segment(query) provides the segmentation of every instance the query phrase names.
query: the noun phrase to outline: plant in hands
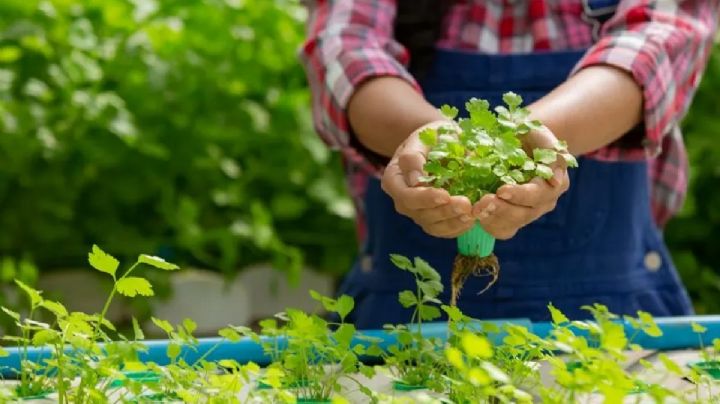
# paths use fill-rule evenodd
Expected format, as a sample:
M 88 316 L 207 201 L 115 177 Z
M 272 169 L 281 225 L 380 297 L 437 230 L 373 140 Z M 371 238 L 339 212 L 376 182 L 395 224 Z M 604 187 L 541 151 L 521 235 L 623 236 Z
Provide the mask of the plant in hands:
M 425 261 L 418 257 L 411 261 L 406 257 L 398 255 L 391 255 L 391 260 L 395 266 L 412 274 L 415 278 L 416 291 L 407 290 L 399 292 L 398 298 L 401 305 L 406 308 L 412 308 L 413 312 L 410 325 L 386 325 L 384 328 L 396 337 L 397 343 L 388 347 L 389 356 L 385 357 L 385 361 L 389 366 L 398 382 L 406 386 L 422 386 L 438 390 L 440 389 L 440 375 L 445 367 L 442 355 L 442 342 L 437 339 L 426 338 L 422 332 L 423 322 L 435 320 L 442 315 L 438 306 L 442 303 L 438 298 L 443 289 L 440 275 Z
M 420 140 L 430 149 L 424 167 L 426 175 L 419 179 L 423 183 L 446 190 L 452 195 L 466 196 L 474 204 L 487 194 L 495 193 L 500 186 L 507 184 L 524 184 L 537 177 L 548 180 L 553 177 L 552 164 L 561 159 L 570 167 L 577 167 L 577 161 L 568 151 L 565 143 L 558 141 L 552 149 L 537 148 L 527 151 L 523 146 L 523 138 L 532 131 L 542 129 L 542 122 L 529 119 L 530 111 L 521 107 L 522 97 L 509 91 L 503 97 L 506 106 L 498 106 L 493 113 L 487 100 L 472 98 L 464 105 L 470 117 L 457 119 L 457 125 L 429 127 L 419 133 Z M 494 239 L 477 224 L 472 229 L 458 237 L 458 253 L 453 266 L 451 305 L 455 305 L 462 286 L 470 275 L 492 277 L 487 286 L 480 293 L 494 284 L 499 274 L 499 263 L 493 253 Z M 445 105 L 440 110 L 449 120 L 456 120 L 459 112 L 457 108 Z

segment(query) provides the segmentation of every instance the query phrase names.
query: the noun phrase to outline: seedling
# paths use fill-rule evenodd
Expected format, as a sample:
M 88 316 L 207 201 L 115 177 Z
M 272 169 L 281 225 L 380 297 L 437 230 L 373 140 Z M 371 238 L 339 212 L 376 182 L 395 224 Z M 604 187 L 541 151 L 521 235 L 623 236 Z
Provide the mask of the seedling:
M 410 325 L 386 325 L 385 329 L 396 337 L 397 343 L 390 346 L 387 351 L 391 354 L 384 359 L 390 367 L 397 381 L 395 388 L 409 390 L 420 387 L 424 388 L 433 387 L 437 388 L 439 377 L 444 368 L 442 357 L 442 344 L 437 340 L 424 337 L 422 330 L 423 322 L 435 320 L 441 316 L 439 295 L 443 290 L 440 274 L 425 261 L 418 257 L 411 261 L 406 257 L 398 255 L 391 255 L 391 260 L 395 266 L 412 274 L 415 278 L 416 290 L 405 290 L 400 292 L 398 296 L 399 303 L 404 307 L 413 309 Z
M 421 141 L 430 148 L 424 169 L 427 175 L 420 178 L 421 182 L 436 187 L 445 189 L 452 195 L 467 196 L 473 204 L 485 195 L 495 193 L 499 187 L 505 184 L 524 184 L 537 177 L 549 179 L 554 175 L 551 167 L 560 157 L 570 167 L 577 167 L 577 161 L 568 151 L 565 143 L 559 140 L 552 149 L 537 148 L 527 151 L 523 146 L 522 138 L 534 130 L 542 130 L 542 122 L 529 119 L 530 111 L 521 107 L 522 97 L 509 91 L 503 97 L 506 106 L 498 106 L 493 114 L 487 101 L 473 98 L 464 105 L 470 117 L 455 121 L 459 112 L 457 108 L 444 105 L 440 111 L 454 123 L 434 128 L 427 128 L 419 134 Z M 472 275 L 490 277 L 488 285 L 478 293 L 484 292 L 497 281 L 499 274 L 499 264 L 493 252 L 495 240 L 477 223 L 472 229 L 457 238 L 458 250 L 452 273 L 452 296 L 451 305 L 455 305 L 461 289 L 467 278 Z

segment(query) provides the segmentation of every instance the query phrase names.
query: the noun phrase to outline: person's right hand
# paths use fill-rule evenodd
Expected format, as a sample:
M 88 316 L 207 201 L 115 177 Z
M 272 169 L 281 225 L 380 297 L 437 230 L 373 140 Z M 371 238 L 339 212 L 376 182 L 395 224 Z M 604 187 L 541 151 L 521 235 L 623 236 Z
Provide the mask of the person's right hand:
M 417 129 L 399 146 L 385 170 L 382 177 L 382 188 L 394 201 L 396 211 L 410 218 L 427 233 L 435 237 L 454 238 L 470 229 L 474 224 L 475 219 L 472 214 L 472 205 L 469 199 L 463 196 L 450 196 L 446 190 L 437 188 L 423 186 L 418 179 L 425 173 L 423 167 L 426 161 L 428 149 L 419 139 L 419 134 L 424 128 L 455 124 L 450 121 L 445 120 L 432 122 Z

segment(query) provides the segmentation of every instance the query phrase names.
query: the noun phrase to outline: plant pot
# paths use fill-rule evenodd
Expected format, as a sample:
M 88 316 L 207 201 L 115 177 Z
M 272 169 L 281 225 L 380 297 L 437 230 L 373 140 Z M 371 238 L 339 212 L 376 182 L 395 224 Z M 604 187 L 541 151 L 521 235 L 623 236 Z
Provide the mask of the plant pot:
M 489 234 L 481 227 L 479 223 L 476 223 L 471 229 L 457 237 L 457 244 L 459 253 L 465 256 L 470 256 L 485 257 L 490 255 L 493 251 L 495 243 L 495 238 Z
M 415 385 L 407 384 L 401 381 L 397 380 L 395 380 L 392 384 L 393 390 L 398 391 L 413 391 L 418 390 L 425 389 L 428 387 L 421 385 Z
M 720 380 L 720 360 L 711 360 L 709 361 L 697 361 L 689 363 L 688 366 L 697 371 L 705 374 L 716 380 Z
M 128 380 L 138 382 L 144 385 L 156 385 L 160 381 L 161 375 L 155 372 L 149 371 L 129 371 L 127 372 L 122 372 L 127 379 L 116 379 L 112 381 L 109 387 L 112 388 L 117 388 L 125 386 Z

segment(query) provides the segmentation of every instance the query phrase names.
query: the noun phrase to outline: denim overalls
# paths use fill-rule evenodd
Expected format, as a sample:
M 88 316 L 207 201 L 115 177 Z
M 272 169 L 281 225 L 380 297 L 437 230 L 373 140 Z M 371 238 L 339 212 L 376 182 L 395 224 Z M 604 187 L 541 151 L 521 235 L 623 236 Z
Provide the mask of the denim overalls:
M 486 285 L 487 279 L 470 278 L 463 288 L 458 305 L 463 312 L 475 318 L 528 318 L 537 322 L 550 319 L 547 306 L 550 301 L 572 319 L 588 318 L 589 313 L 580 306 L 598 303 L 606 305 L 613 313 L 635 315 L 639 309 L 657 316 L 687 315 L 692 313 L 691 303 L 679 279 L 661 235 L 652 218 L 650 209 L 648 168 L 645 162 L 603 162 L 579 157 L 579 168 L 569 170 L 570 188 L 559 200 L 555 209 L 522 229 L 510 240 L 497 242 L 495 249 L 501 267 L 499 281 L 481 296 L 476 294 Z M 445 287 L 441 300 L 448 303 L 450 270 L 457 251 L 456 241 L 429 236 L 410 219 L 396 212 L 390 197 L 381 190 L 378 179 L 369 177 L 365 199 L 367 235 L 361 255 L 338 291 L 356 298 L 356 307 L 350 318 L 358 328 L 379 328 L 388 323 L 407 323 L 412 313 L 397 302 L 398 292 L 406 289 L 415 290 L 412 275 L 393 266 L 389 259 L 391 253 L 423 258 L 441 273 Z M 421 82 L 426 98 L 435 105 L 451 104 L 463 111 L 465 101 L 472 97 L 488 99 L 493 106 L 501 104 L 501 94 L 510 90 L 522 95 L 526 104 L 538 99 L 564 81 L 584 52 L 553 52 L 516 55 L 489 55 L 440 50 L 436 55 L 433 67 Z

